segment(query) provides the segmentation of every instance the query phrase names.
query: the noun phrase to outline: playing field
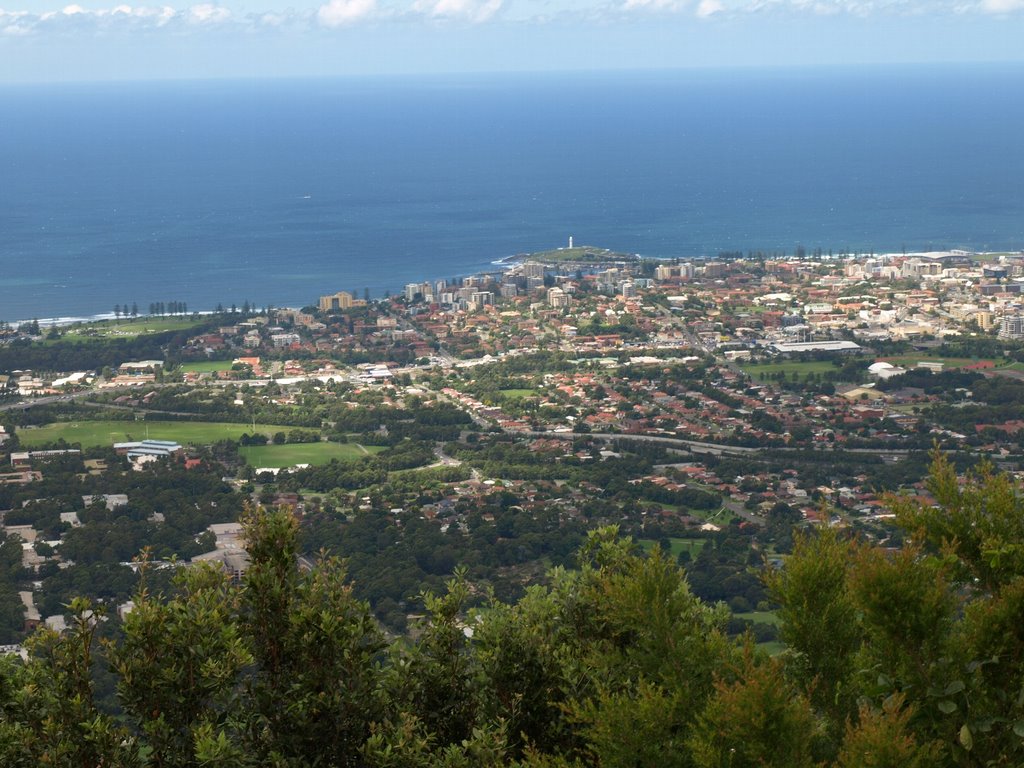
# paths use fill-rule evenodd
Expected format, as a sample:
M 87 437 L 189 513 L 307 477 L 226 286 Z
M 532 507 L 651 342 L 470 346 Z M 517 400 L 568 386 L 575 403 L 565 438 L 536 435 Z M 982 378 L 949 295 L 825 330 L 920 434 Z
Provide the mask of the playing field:
M 756 381 L 760 379 L 761 372 L 767 378 L 781 372 L 789 379 L 795 371 L 801 381 L 809 374 L 822 374 L 839 371 L 839 369 L 829 361 L 788 361 L 784 362 L 761 364 L 740 364 L 741 369 Z
M 111 421 L 79 421 L 54 423 L 33 429 L 19 429 L 18 433 L 21 443 L 28 448 L 55 442 L 62 438 L 69 444 L 80 444 L 83 448 L 133 440 L 154 439 L 175 441 L 185 445 L 205 445 L 224 439 L 236 440 L 244 433 L 253 433 L 252 426 L 238 423 L 199 422 Z M 258 424 L 255 431 L 270 436 L 277 432 L 287 432 L 294 427 Z
M 104 340 L 114 338 L 133 338 L 138 336 L 169 331 L 186 330 L 200 324 L 202 320 L 197 318 L 181 317 L 143 317 L 132 320 L 116 320 L 100 321 L 70 326 L 64 332 L 63 337 L 64 341 L 85 342 L 92 340 Z
M 232 366 L 232 361 L 212 361 L 207 361 L 183 363 L 180 367 L 181 372 L 197 372 L 201 373 L 208 372 L 214 372 L 230 370 Z
M 250 465 L 257 467 L 269 467 L 273 468 L 288 467 L 300 464 L 309 464 L 314 465 L 325 464 L 334 459 L 343 460 L 353 460 L 384 450 L 384 446 L 370 446 L 366 447 L 352 443 L 342 444 L 329 442 L 240 447 L 240 453 Z
M 911 369 L 915 368 L 919 362 L 942 363 L 945 370 L 949 370 L 985 362 L 994 362 L 997 367 L 1002 361 L 994 361 L 990 358 L 968 358 L 942 357 L 917 354 L 890 357 L 880 358 L 885 362 Z
M 506 398 L 515 399 L 519 399 L 527 397 L 531 397 L 537 395 L 537 391 L 532 389 L 519 388 L 515 389 L 502 389 L 497 391 Z

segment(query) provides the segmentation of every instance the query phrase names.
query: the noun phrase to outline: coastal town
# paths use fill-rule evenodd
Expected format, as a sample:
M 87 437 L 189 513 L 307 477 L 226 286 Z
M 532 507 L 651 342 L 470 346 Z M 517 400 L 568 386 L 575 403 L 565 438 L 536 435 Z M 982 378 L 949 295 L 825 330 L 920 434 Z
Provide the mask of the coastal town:
M 1024 466 L 1024 254 L 948 252 L 893 254 L 723 254 L 716 259 L 654 261 L 585 246 L 522 256 L 492 273 L 409 284 L 397 295 L 375 298 L 330 286 L 303 308 L 220 307 L 213 313 L 189 313 L 184 303 L 145 315 L 118 306 L 115 320 L 62 326 L 33 322 L 0 329 L 0 481 L 2 641 L 14 648 L 34 626 L 66 627 L 67 603 L 78 592 L 110 605 L 113 616 L 130 610 L 139 551 L 176 564 L 216 561 L 240 578 L 248 563 L 237 518 L 246 503 L 287 506 L 302 522 L 305 558 L 324 548 L 347 558 L 355 586 L 387 629 L 399 635 L 424 607 L 414 596 L 464 565 L 480 591 L 515 596 L 553 565 L 568 564 L 587 530 L 612 522 L 646 548 L 659 545 L 683 563 L 696 595 L 729 605 L 737 632 L 752 630 L 769 648 L 776 640 L 772 604 L 751 565 L 786 557 L 795 529 L 817 526 L 852 529 L 876 542 L 893 542 L 893 493 L 929 498 L 924 483 L 933 451 L 952 455 L 961 469 L 985 462 L 1020 479 Z

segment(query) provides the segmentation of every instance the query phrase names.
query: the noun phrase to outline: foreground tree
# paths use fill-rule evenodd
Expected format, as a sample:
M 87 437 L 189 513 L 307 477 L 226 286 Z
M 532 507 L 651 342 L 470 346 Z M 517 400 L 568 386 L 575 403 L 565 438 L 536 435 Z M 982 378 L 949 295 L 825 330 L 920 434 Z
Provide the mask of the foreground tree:
M 765 577 L 779 610 L 787 651 L 774 659 L 722 632 L 729 612 L 704 604 L 690 592 L 684 573 L 658 549 L 646 554 L 610 527 L 590 533 L 575 570 L 553 569 L 548 586 L 532 586 L 516 604 L 482 599 L 460 570 L 440 594 L 423 594 L 427 614 L 413 635 L 388 647 L 366 604 L 354 599 L 341 562 L 324 556 L 308 571 L 298 568 L 298 522 L 286 511 L 251 509 L 243 517 L 251 563 L 240 584 L 215 567 L 182 567 L 166 595 L 148 589 L 152 564 L 145 564 L 134 607 L 116 633 L 86 601 L 74 601 L 72 628 L 62 636 L 42 630 L 31 640 L 27 663 L 0 658 L 0 766 L 298 766 L 570 768 L 833 766 L 844 768 L 1016 766 L 1024 764 L 1024 579 L 1017 536 L 1023 509 L 1018 487 L 985 468 L 961 479 L 937 456 L 929 489 L 940 505 L 908 497 L 891 500 L 908 532 L 907 547 L 895 553 L 824 530 L 797 536 L 792 557 Z M 104 665 L 115 674 L 121 711 L 116 717 L 96 704 L 96 672 Z
M 384 647 L 383 637 L 367 605 L 353 597 L 342 562 L 335 558 L 322 557 L 315 568 L 305 573 L 298 570 L 298 526 L 294 517 L 286 512 L 254 509 L 243 518 L 251 564 L 243 579 L 240 623 L 251 643 L 257 668 L 246 684 L 245 736 L 259 764 L 278 763 L 305 765 L 315 755 L 317 765 L 358 766 L 360 749 L 370 733 L 370 724 L 380 720 L 383 710 L 376 659 Z

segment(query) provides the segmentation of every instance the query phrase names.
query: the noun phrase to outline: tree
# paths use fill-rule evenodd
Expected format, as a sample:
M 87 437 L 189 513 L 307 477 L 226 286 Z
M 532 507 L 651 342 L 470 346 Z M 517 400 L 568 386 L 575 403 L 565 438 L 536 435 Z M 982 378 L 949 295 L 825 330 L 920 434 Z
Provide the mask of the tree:
M 733 681 L 721 679 L 716 683 L 715 692 L 700 717 L 688 744 L 692 751 L 694 764 L 700 768 L 717 768 L 722 765 L 734 768 L 810 768 L 815 764 L 812 748 L 817 729 L 817 724 L 809 702 L 799 693 L 785 677 L 782 665 L 774 660 L 762 661 L 749 650 Z
M 865 703 L 861 703 L 856 723 L 848 722 L 844 741 L 838 757 L 838 767 L 843 768 L 929 768 L 943 763 L 942 746 L 938 743 L 922 744 L 915 738 L 911 722 L 914 714 L 914 708 L 904 706 L 905 698 L 904 694 L 894 694 L 884 701 L 881 708 L 876 709 Z
M 135 595 L 133 611 L 125 617 L 123 642 L 108 646 L 110 665 L 119 677 L 118 695 L 135 728 L 144 736 L 158 766 L 193 766 L 198 732 L 227 734 L 231 723 L 238 715 L 240 674 L 254 659 L 236 621 L 232 620 L 238 609 L 239 593 L 222 568 L 206 564 L 182 569 L 174 579 L 178 592 L 168 600 L 149 594 L 144 579 Z
M 792 649 L 791 672 L 810 694 L 813 701 L 832 715 L 836 726 L 840 727 L 854 706 L 855 692 L 850 685 L 855 666 L 855 654 L 860 647 L 863 635 L 858 619 L 857 607 L 850 593 L 848 577 L 852 554 L 851 546 L 830 528 L 795 537 L 794 550 L 782 570 L 766 570 L 764 579 L 773 600 L 780 604 L 781 639 Z
M 998 591 L 1002 585 L 1024 576 L 1024 498 L 1009 476 L 995 473 L 989 464 L 981 464 L 961 482 L 951 461 L 936 449 L 932 455 L 932 467 L 926 485 L 938 504 L 933 506 L 909 497 L 891 497 L 900 524 L 915 540 L 937 551 L 949 551 L 955 558 L 957 570 L 954 576 L 959 583 L 975 581 L 988 591 Z
M 298 567 L 298 525 L 293 515 L 282 510 L 249 509 L 244 518 L 247 550 L 252 560 L 242 584 L 242 622 L 250 639 L 258 670 L 248 684 L 252 710 L 245 729 L 263 765 L 276 756 L 303 761 L 315 754 L 325 765 L 340 766 L 359 765 L 359 751 L 370 734 L 370 724 L 380 720 L 383 711 L 375 658 L 384 647 L 382 635 L 366 604 L 356 600 L 346 580 L 344 565 L 336 558 L 321 557 L 313 571 L 300 574 Z
M 0 657 L 0 763 L 6 766 L 52 765 L 87 766 L 109 765 L 118 768 L 141 768 L 143 761 L 136 738 L 107 715 L 99 712 L 94 701 L 93 667 L 100 613 L 86 600 L 75 598 L 68 607 L 72 615 L 68 631 L 62 636 L 48 629 L 41 629 L 28 641 L 29 659 L 23 667 L 14 664 L 9 657 Z
M 400 711 L 413 716 L 441 747 L 459 743 L 470 737 L 478 720 L 479 694 L 473 660 L 465 651 L 467 641 L 460 619 L 468 594 L 465 570 L 459 570 L 446 584 L 446 594 L 439 596 L 427 591 L 420 596 L 429 614 L 419 641 L 407 649 L 400 649 L 392 672 L 400 675 L 393 682 L 393 697 Z
M 421 592 L 427 616 L 413 636 L 396 641 L 386 654 L 384 638 L 366 603 L 356 599 L 341 561 L 323 555 L 307 570 L 299 569 L 299 523 L 289 511 L 248 508 L 242 515 L 249 564 L 239 583 L 213 564 L 180 568 L 166 593 L 153 587 L 153 565 L 144 564 L 133 611 L 126 615 L 120 635 L 88 601 L 71 601 L 72 627 L 64 637 L 44 630 L 31 640 L 25 665 L 0 658 L 0 765 L 295 767 L 306 765 L 433 768 L 491 767 L 712 768 L 727 766 L 821 768 L 1014 766 L 1024 762 L 1024 581 L 1014 559 L 1012 482 L 984 468 L 960 480 L 936 459 L 931 484 L 942 507 L 907 497 L 892 500 L 912 527 L 904 550 L 891 551 L 824 529 L 797 537 L 792 556 L 766 576 L 790 649 L 775 659 L 724 633 L 728 611 L 706 605 L 690 591 L 684 572 L 656 546 L 649 554 L 610 527 L 590 532 L 573 571 L 557 567 L 514 604 L 487 594 L 460 568 L 441 593 Z M 526 514 L 511 497 L 496 492 L 485 501 L 497 516 L 493 528 L 474 520 L 470 535 L 483 546 L 499 547 L 498 525 L 509 535 L 543 530 L 545 516 Z M 394 523 L 372 512 L 356 516 L 335 540 L 397 551 Z M 115 675 L 123 716 L 116 721 L 94 703 L 96 660 L 104 657 Z M 409 516 L 402 524 L 426 533 L 416 557 L 433 558 L 462 535 L 433 533 L 428 522 Z M 951 528 L 979 537 L 977 545 L 945 537 Z M 725 536 L 705 548 L 727 549 L 747 552 Z M 416 571 L 401 587 L 407 596 L 423 571 Z M 356 473 L 352 487 L 366 487 L 366 473 Z

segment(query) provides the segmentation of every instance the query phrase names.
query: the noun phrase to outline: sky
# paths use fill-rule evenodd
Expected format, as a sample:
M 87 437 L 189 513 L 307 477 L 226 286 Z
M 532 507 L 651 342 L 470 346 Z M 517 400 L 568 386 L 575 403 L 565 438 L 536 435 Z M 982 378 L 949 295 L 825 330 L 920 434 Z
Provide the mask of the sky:
M 1024 62 L 1024 0 L 223 0 L 219 2 L 179 0 L 80 0 L 63 6 L 59 0 L 0 0 L 0 83 L 217 78 L 245 78 L 495 72 L 605 70 L 783 66 L 839 66 L 901 63 Z

